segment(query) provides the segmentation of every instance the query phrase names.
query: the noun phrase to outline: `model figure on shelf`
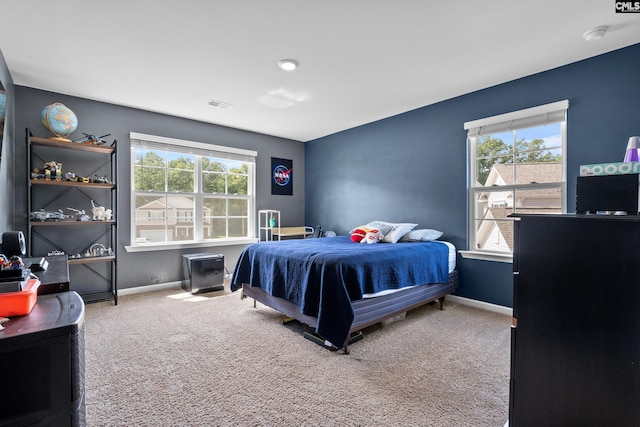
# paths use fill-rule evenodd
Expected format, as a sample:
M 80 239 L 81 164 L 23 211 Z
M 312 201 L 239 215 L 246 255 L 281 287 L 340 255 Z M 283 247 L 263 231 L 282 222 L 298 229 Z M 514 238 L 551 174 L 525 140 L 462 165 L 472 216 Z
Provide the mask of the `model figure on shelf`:
M 107 251 L 106 247 L 102 244 L 98 243 L 95 243 L 90 247 L 88 251 L 91 254 L 89 255 L 95 257 L 99 256 L 103 256 L 107 255 Z
M 110 209 L 105 209 L 105 207 L 96 205 L 94 201 L 92 199 L 91 201 L 93 208 L 92 207 L 93 219 L 95 221 L 110 221 L 112 218 L 112 210 Z
M 56 181 L 62 181 L 62 163 L 54 161 L 44 163 L 44 164 L 42 169 L 35 168 L 31 174 L 31 179 L 36 180 L 43 179 L 47 181 L 55 180 Z
M 73 208 L 67 207 L 67 209 L 72 211 L 75 212 L 76 220 L 85 222 L 91 220 L 90 216 L 86 214 L 85 210 L 81 210 Z
M 32 212 L 30 214 L 30 219 L 33 221 L 57 221 L 64 220 L 66 217 L 61 209 L 56 212 L 52 211 L 46 211 L 42 209 L 41 210 Z
M 111 135 L 112 134 L 107 134 L 100 136 L 99 137 L 92 134 L 83 133 L 84 137 L 78 139 L 73 141 L 73 142 L 81 144 L 90 145 L 101 145 L 106 144 L 106 140 L 103 139 L 105 138 Z
M 41 171 L 37 168 L 34 168 L 34 170 L 31 174 L 31 179 L 36 180 L 45 179 L 45 174 L 40 172 Z
M 62 163 L 54 161 L 51 161 L 44 164 L 44 168 L 45 180 L 50 181 L 50 180 L 61 181 L 62 179 Z

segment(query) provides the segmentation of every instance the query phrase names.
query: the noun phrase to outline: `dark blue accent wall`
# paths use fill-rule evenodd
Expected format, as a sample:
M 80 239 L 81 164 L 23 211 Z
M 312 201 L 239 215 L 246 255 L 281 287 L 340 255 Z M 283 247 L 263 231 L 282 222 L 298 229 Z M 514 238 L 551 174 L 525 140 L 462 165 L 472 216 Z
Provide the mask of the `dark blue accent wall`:
M 312 141 L 306 144 L 306 223 L 345 234 L 353 227 L 375 219 L 418 222 L 420 228 L 435 228 L 445 232 L 443 238 L 452 242 L 460 249 L 467 249 L 466 135 L 463 126 L 465 122 L 566 99 L 570 102 L 568 117 L 567 166 L 567 205 L 569 213 L 575 211 L 575 183 L 581 164 L 622 161 L 629 136 L 640 135 L 640 43 L 623 49 L 448 100 Z M 458 258 L 458 264 L 461 274 L 461 283 L 457 295 L 505 306 L 512 306 L 511 264 Z

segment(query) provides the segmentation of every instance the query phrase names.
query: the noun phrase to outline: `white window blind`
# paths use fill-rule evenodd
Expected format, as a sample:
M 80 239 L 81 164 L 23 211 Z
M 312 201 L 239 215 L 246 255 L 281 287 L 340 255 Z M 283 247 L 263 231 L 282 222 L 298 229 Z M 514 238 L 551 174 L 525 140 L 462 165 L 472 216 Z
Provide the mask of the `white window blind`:
M 514 130 L 546 125 L 546 124 L 564 121 L 566 117 L 566 112 L 569 106 L 569 100 L 561 101 L 491 117 L 468 122 L 464 123 L 464 128 L 467 132 L 468 137 L 487 135 Z
M 255 159 L 257 152 L 250 150 L 228 147 L 205 143 L 176 139 L 152 135 L 148 135 L 130 132 L 131 147 L 185 153 L 210 157 L 233 160 L 244 162 L 255 163 Z

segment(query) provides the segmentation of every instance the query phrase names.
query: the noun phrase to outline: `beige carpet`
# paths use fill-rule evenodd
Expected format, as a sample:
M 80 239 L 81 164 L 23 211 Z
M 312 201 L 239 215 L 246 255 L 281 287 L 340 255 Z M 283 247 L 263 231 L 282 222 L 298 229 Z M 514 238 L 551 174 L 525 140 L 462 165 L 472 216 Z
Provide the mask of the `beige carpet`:
M 503 426 L 508 417 L 509 347 L 510 317 L 447 302 L 444 311 L 428 306 L 409 312 L 405 318 L 365 332 L 365 339 L 350 346 L 350 356 L 328 351 L 283 326 L 281 314 L 259 304 L 254 310 L 252 299 L 240 300 L 240 294 L 194 297 L 182 291 L 174 290 L 120 297 L 117 307 L 110 303 L 90 304 L 86 310 L 86 405 L 88 426 L 493 426 Z

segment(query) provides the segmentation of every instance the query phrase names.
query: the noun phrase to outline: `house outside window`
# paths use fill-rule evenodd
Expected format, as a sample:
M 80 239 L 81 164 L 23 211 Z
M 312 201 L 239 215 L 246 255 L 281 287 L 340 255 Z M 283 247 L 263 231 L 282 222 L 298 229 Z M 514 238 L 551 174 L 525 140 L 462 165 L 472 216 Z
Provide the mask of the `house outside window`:
M 553 103 L 465 123 L 468 144 L 469 250 L 463 252 L 463 256 L 500 260 L 510 259 L 513 249 L 514 218 L 510 214 L 549 214 L 566 213 L 566 112 L 568 108 L 568 100 Z
M 172 245 L 208 242 L 213 243 L 232 242 L 239 239 L 253 238 L 255 233 L 255 151 L 135 133 L 131 133 L 132 233 L 131 247 Z

